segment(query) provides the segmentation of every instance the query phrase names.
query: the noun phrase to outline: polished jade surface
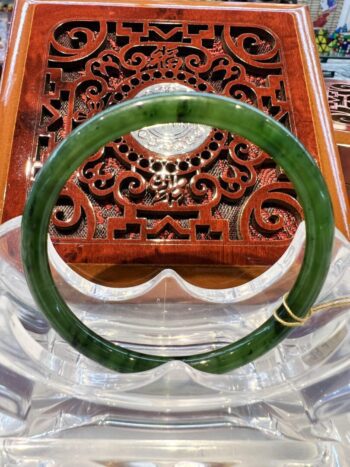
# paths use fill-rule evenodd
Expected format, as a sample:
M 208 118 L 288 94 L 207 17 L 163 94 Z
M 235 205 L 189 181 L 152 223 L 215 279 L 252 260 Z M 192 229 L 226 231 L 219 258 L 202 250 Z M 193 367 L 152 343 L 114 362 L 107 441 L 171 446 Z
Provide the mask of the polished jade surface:
M 111 369 L 121 372 L 138 372 L 148 370 L 174 359 L 181 360 L 201 371 L 213 373 L 224 373 L 250 362 L 274 347 L 286 337 L 292 329 L 280 323 L 272 316 L 252 333 L 241 339 L 217 350 L 196 355 L 173 358 L 149 355 L 128 350 L 106 340 L 84 325 L 71 311 L 55 286 L 48 263 L 47 240 L 50 217 L 60 192 L 73 171 L 77 169 L 87 157 L 98 151 L 105 144 L 135 130 L 155 124 L 178 122 L 199 123 L 229 131 L 243 136 L 266 152 L 282 167 L 295 188 L 304 211 L 307 237 L 303 264 L 295 284 L 289 293 L 287 301 L 290 308 L 299 317 L 305 317 L 317 297 L 325 280 L 330 262 L 334 231 L 334 225 L 331 201 L 323 178 L 315 162 L 298 140 L 280 124 L 260 111 L 244 103 L 216 95 L 193 93 L 176 93 L 167 95 L 156 95 L 134 99 L 107 109 L 77 128 L 57 147 L 42 168 L 29 195 L 22 220 L 22 257 L 27 281 L 34 299 L 53 327 L 69 344 L 86 356 Z M 284 321 L 292 321 L 283 304 L 276 311 Z

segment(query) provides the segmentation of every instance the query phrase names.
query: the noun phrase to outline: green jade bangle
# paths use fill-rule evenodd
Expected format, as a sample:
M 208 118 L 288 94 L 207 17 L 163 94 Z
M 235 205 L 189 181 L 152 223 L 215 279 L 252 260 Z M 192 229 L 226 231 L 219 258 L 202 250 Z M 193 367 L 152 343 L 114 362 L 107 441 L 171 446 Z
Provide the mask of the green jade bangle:
M 98 335 L 82 323 L 72 312 L 58 291 L 52 277 L 48 260 L 47 244 L 48 230 L 51 214 L 59 195 L 67 180 L 86 158 L 97 151 L 105 144 L 135 130 L 152 125 L 177 122 L 198 123 L 226 130 L 246 138 L 272 156 L 276 163 L 280 165 L 294 185 L 304 212 L 306 227 L 306 242 L 304 258 L 300 272 L 293 287 L 288 296 L 288 305 L 298 317 L 305 317 L 319 294 L 326 277 L 330 263 L 334 231 L 334 225 L 331 201 L 323 178 L 313 159 L 299 141 L 280 124 L 260 111 L 244 103 L 220 96 L 202 93 L 172 93 L 134 99 L 107 109 L 77 128 L 55 149 L 41 170 L 30 192 L 22 220 L 22 256 L 26 277 L 31 293 L 37 304 L 58 334 L 77 350 L 91 359 L 111 369 L 124 373 L 146 371 L 172 360 L 180 360 L 201 371 L 212 373 L 225 373 L 250 362 L 276 346 L 289 334 L 292 329 L 280 323 L 272 316 L 253 332 L 233 343 L 216 350 L 196 355 L 172 357 L 156 356 L 135 352 L 116 345 Z M 277 311 L 279 317 L 285 321 L 292 321 L 283 303 Z

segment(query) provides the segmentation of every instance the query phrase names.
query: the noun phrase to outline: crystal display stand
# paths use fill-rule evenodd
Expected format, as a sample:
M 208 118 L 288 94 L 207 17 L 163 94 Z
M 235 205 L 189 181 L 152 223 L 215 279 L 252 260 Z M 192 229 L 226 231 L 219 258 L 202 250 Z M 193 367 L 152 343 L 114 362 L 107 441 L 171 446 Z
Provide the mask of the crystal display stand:
M 20 218 L 16 218 L 0 226 L 1 325 L 0 330 L 0 427 L 2 439 L 2 465 L 136 465 L 193 465 L 216 465 L 239 462 L 249 465 L 345 465 L 350 453 L 346 445 L 349 436 L 350 346 L 348 308 L 337 306 L 314 314 L 307 324 L 294 330 L 290 337 L 272 351 L 250 364 L 224 375 L 204 374 L 177 360 L 147 372 L 131 374 L 117 374 L 90 361 L 71 348 L 52 330 L 33 303 L 24 278 L 19 252 Z M 252 331 L 266 318 L 281 301 L 296 277 L 303 253 L 304 227 L 302 223 L 288 250 L 273 267 L 251 282 L 232 289 L 208 290 L 191 285 L 169 269 L 142 285 L 119 290 L 91 283 L 74 272 L 60 259 L 51 244 L 49 251 L 57 283 L 76 314 L 93 329 L 112 341 L 133 349 L 156 354 L 173 355 L 188 354 L 217 348 Z M 318 302 L 323 303 L 350 296 L 350 243 L 337 231 L 331 268 Z

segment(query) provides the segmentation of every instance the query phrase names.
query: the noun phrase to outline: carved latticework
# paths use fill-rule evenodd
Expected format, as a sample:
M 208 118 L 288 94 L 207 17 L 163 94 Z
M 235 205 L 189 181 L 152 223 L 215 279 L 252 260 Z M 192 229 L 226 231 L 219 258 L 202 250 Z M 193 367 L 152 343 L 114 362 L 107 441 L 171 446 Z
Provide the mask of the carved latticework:
M 56 145 L 75 128 L 107 107 L 137 96 L 155 92 L 169 92 L 179 86 L 182 90 L 222 94 L 253 105 L 283 124 L 299 137 L 319 164 L 318 147 L 311 105 L 299 47 L 293 15 L 287 9 L 281 13 L 274 9 L 264 16 L 257 11 L 230 6 L 217 10 L 212 6 L 187 6 L 170 9 L 143 5 L 139 10 L 123 4 L 108 7 L 93 5 L 88 10 L 80 5 L 56 7 L 52 4 L 42 4 L 35 9 L 12 148 L 11 167 L 4 206 L 3 221 L 22 212 L 25 198 L 38 172 Z M 117 262 L 197 263 L 216 264 L 270 263 L 276 260 L 289 244 L 301 220 L 301 209 L 292 186 L 283 172 L 268 155 L 241 137 L 216 128 L 179 124 L 164 129 L 154 128 L 141 130 L 112 141 L 86 161 L 69 180 L 58 201 L 50 228 L 51 237 L 59 252 L 69 261 Z
M 327 90 L 328 92 L 328 100 L 331 112 L 332 118 L 336 125 L 338 123 L 348 127 L 348 132 L 350 125 L 350 84 L 346 82 L 330 82 L 333 84 L 330 84 Z
M 268 156 L 244 139 L 217 129 L 212 129 L 205 141 L 192 152 L 184 152 L 181 147 L 185 143 L 180 137 L 169 142 L 177 156 L 157 154 L 157 137 L 153 141 L 154 151 L 147 150 L 131 134 L 111 143 L 89 159 L 71 179 L 62 195 L 53 217 L 51 232 L 53 237 L 66 238 L 143 241 L 176 240 L 184 242 L 252 240 L 266 238 L 279 240 L 293 237 L 300 218 L 300 209 L 289 182 Z M 193 89 L 230 96 L 255 106 L 290 127 L 290 111 L 282 65 L 282 52 L 277 36 L 259 27 L 150 22 L 82 22 L 66 21 L 54 30 L 51 39 L 37 148 L 29 177 L 31 181 L 54 147 L 74 128 L 107 107 L 132 97 L 150 85 L 179 82 Z M 195 137 L 195 132 L 190 131 L 183 137 Z

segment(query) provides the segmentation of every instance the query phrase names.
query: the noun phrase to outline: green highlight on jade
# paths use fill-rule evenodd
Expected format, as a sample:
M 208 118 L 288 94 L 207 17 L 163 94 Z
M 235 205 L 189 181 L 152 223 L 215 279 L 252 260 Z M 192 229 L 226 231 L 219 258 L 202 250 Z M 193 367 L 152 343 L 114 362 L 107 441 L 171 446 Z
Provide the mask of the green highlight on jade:
M 58 334 L 77 350 L 89 358 L 109 368 L 122 373 L 139 372 L 149 370 L 174 359 L 182 361 L 201 371 L 212 373 L 225 373 L 248 363 L 278 345 L 292 329 L 280 323 L 272 316 L 253 332 L 241 339 L 217 350 L 195 355 L 173 358 L 134 352 L 109 342 L 84 325 L 72 312 L 58 291 L 53 280 L 48 261 L 47 242 L 48 230 L 51 214 L 60 193 L 71 174 L 90 156 L 107 143 L 133 131 L 152 125 L 179 122 L 204 124 L 238 134 L 255 144 L 268 154 L 282 167 L 294 186 L 304 211 L 306 227 L 306 244 L 304 258 L 300 272 L 287 298 L 288 305 L 298 317 L 305 317 L 319 294 L 326 277 L 330 263 L 334 231 L 334 223 L 330 197 L 323 178 L 313 159 L 297 139 L 279 123 L 251 106 L 228 98 L 202 93 L 173 93 L 137 98 L 107 109 L 77 128 L 56 148 L 41 170 L 33 186 L 27 201 L 22 222 L 22 257 L 27 281 L 33 297 L 39 307 Z M 291 319 L 283 304 L 276 310 L 279 317 L 288 323 Z

